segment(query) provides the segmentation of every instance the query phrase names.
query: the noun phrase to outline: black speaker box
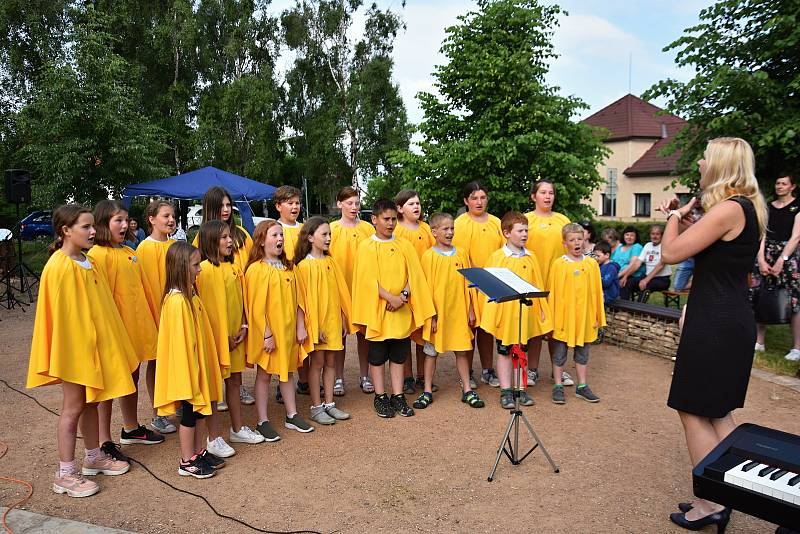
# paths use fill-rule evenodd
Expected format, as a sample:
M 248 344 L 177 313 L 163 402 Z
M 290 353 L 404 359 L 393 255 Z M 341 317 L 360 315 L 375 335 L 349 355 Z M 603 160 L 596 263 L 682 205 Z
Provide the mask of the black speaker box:
M 29 203 L 31 200 L 31 177 L 30 172 L 20 169 L 7 169 L 5 172 L 5 189 L 7 201 L 14 204 Z

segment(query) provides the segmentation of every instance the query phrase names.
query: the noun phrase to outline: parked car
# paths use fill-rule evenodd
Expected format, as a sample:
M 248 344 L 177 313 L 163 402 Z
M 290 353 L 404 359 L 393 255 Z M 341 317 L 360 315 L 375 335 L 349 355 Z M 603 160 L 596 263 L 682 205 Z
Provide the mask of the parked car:
M 52 211 L 34 211 L 25 217 L 20 223 L 19 228 L 20 237 L 24 240 L 32 240 L 41 237 L 53 237 L 52 218 Z
M 202 221 L 203 210 L 202 205 L 194 205 L 189 207 L 187 215 L 187 226 L 190 231 L 197 231 Z M 237 206 L 233 206 L 233 213 L 236 220 L 240 222 L 242 220 Z M 254 225 L 258 225 L 259 223 L 268 219 L 264 217 L 253 216 Z

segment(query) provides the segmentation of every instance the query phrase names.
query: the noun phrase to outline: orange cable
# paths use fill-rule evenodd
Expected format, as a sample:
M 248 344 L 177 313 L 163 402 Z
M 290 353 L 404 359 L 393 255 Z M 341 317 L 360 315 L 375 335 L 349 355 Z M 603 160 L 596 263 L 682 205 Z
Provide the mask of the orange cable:
M 0 479 L 25 486 L 27 490 L 27 495 L 9 505 L 7 509 L 2 516 L 2 526 L 8 534 L 15 534 L 7 523 L 7 517 L 10 511 L 29 500 L 33 494 L 34 490 L 33 485 L 29 482 L 11 477 L 0 476 Z M 0 459 L 5 456 L 8 450 L 8 445 L 1 441 L 0 442 Z

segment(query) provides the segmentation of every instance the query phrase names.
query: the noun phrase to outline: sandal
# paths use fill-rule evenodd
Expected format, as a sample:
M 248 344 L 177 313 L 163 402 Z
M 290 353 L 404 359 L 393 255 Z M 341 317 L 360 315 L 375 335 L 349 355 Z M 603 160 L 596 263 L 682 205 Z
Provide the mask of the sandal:
M 433 397 L 432 393 L 427 392 L 423 392 L 412 404 L 413 408 L 418 409 L 424 409 L 428 407 L 433 401 Z
M 364 394 L 369 394 L 374 393 L 375 389 L 373 384 L 368 376 L 364 376 L 360 378 L 360 387 Z
M 333 390 L 333 394 L 334 396 L 338 396 L 340 397 L 345 395 L 345 390 L 343 380 L 342 378 L 338 378 L 335 380 L 335 384 Z
M 461 402 L 466 403 L 471 407 L 476 408 L 481 408 L 485 406 L 484 402 L 479 396 L 476 392 L 471 390 L 471 391 L 462 394 Z

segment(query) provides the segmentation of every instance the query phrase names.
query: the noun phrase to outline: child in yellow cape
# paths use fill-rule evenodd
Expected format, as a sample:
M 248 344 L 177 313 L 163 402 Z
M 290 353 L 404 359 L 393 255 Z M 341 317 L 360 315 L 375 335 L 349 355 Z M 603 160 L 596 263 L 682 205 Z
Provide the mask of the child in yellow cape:
M 435 241 L 429 225 L 421 219 L 422 212 L 420 199 L 418 193 L 411 189 L 403 189 L 395 196 L 394 200 L 398 213 L 398 222 L 395 228 L 394 236 L 407 241 L 411 244 L 420 259 L 424 253 L 434 245 Z M 413 358 L 408 358 L 404 365 L 404 379 L 403 386 L 405 394 L 414 394 L 417 388 L 424 389 L 424 368 L 425 362 L 424 341 L 420 330 L 412 334 L 412 339 L 416 346 L 416 361 L 417 365 L 416 382 L 412 364 Z M 432 391 L 437 391 L 439 387 L 434 385 Z
M 258 418 L 257 430 L 269 443 L 281 439 L 270 423 L 267 412 L 269 383 L 273 374 L 277 376 L 286 412 L 285 427 L 303 433 L 310 432 L 315 429 L 297 413 L 295 387 L 291 374 L 295 372 L 312 349 L 305 323 L 304 304 L 302 294 L 298 292 L 293 264 L 287 260 L 284 251 L 283 228 L 277 221 L 270 220 L 259 223 L 254 232 L 254 246 L 251 252 L 245 277 L 245 306 L 249 324 L 246 351 L 248 364 L 257 366 L 255 395 Z
M 232 197 L 225 188 L 214 186 L 207 190 L 202 199 L 202 223 L 214 220 L 220 220 L 228 225 L 231 238 L 233 242 L 233 262 L 244 274 L 253 243 L 250 235 L 245 228 L 236 224 L 234 214 Z M 248 405 L 254 404 L 255 400 L 243 384 L 241 385 L 238 394 L 240 398 L 240 403 Z M 218 411 L 227 411 L 227 404 L 224 399 L 217 404 Z M 196 247 L 200 247 L 198 234 L 192 244 Z M 226 399 L 227 395 L 227 381 L 226 383 Z
M 345 280 L 336 262 L 328 253 L 331 240 L 330 226 L 325 218 L 317 216 L 306 221 L 299 235 L 294 257 L 297 286 L 305 306 L 305 315 L 310 341 L 313 345 L 313 350 L 309 355 L 309 384 L 312 403 L 311 419 L 319 424 L 330 425 L 339 420 L 350 419 L 350 414 L 336 407 L 333 400 L 335 376 L 334 358 L 336 353 L 344 350 L 343 337 L 354 331 L 350 323 L 351 311 L 351 299 Z M 320 396 L 320 372 L 323 378 L 325 399 L 323 404 Z
M 342 272 L 348 287 L 348 292 L 352 295 L 352 286 L 353 270 L 358 246 L 362 241 L 375 233 L 374 227 L 367 222 L 359 219 L 361 205 L 358 191 L 349 185 L 339 191 L 337 195 L 337 206 L 341 211 L 341 218 L 331 223 L 331 237 L 330 254 L 338 264 Z M 356 332 L 357 348 L 359 363 L 360 389 L 366 394 L 374 393 L 374 386 L 371 381 L 367 359 L 368 345 L 366 340 L 361 332 Z M 345 395 L 344 372 L 345 350 L 335 352 L 335 365 L 336 379 L 334 385 L 334 396 L 341 396 Z
M 416 253 L 410 243 L 392 236 L 397 220 L 396 206 L 391 200 L 380 199 L 373 206 L 372 220 L 377 233 L 359 245 L 354 268 L 353 289 L 353 323 L 362 329 L 369 344 L 368 359 L 375 391 L 374 406 L 379 417 L 392 417 L 397 413 L 403 416 L 410 416 L 414 414 L 403 393 L 403 364 L 410 355 L 410 334 L 423 326 L 425 321 L 435 314 L 433 303 Z M 392 395 L 391 400 L 384 391 L 384 364 L 389 361 Z
M 104 200 L 95 205 L 94 215 L 96 232 L 93 246 L 88 253 L 107 280 L 118 312 L 139 362 L 151 361 L 156 359 L 157 332 L 156 321 L 152 314 L 144 292 L 144 276 L 136 254 L 131 248 L 122 245 L 128 230 L 128 211 L 120 201 Z M 123 426 L 119 443 L 126 445 L 139 444 L 148 445 L 162 443 L 165 437 L 139 424 L 137 419 L 139 364 L 132 374 L 132 379 L 137 388 L 132 394 L 120 398 Z M 112 399 L 98 404 L 99 423 L 99 437 L 102 450 L 116 459 L 126 461 L 128 460 L 111 438 Z M 152 405 L 154 392 L 155 366 L 149 364 L 146 381 Z
M 137 259 L 144 275 L 144 290 L 151 312 L 156 319 L 157 328 L 160 322 L 162 301 L 165 289 L 166 279 L 166 252 L 176 241 L 168 237 L 174 230 L 176 225 L 172 203 L 160 200 L 153 200 L 147 207 L 145 213 L 150 235 L 141 242 L 137 248 Z M 176 431 L 176 427 L 169 419 L 154 413 L 151 426 L 162 434 L 172 433 Z M 150 360 L 148 364 L 147 373 L 155 376 L 157 360 Z
M 166 257 L 166 288 L 162 307 L 157 354 L 155 408 L 160 416 L 173 415 L 179 406 L 181 410 L 179 433 L 181 456 L 178 471 L 179 475 L 205 479 L 213 475 L 215 470 L 224 466 L 224 461 L 205 449 L 206 440 L 203 430 L 206 416 L 211 415 L 213 403 L 222 397 L 222 378 L 219 358 L 211 325 L 204 305 L 194 291 L 194 284 L 200 271 L 201 255 L 196 248 L 186 242 L 177 242 L 168 249 Z
M 525 390 L 527 384 L 524 369 L 520 369 L 517 383 L 520 389 L 516 392 L 512 390 L 512 371 L 513 364 L 510 354 L 511 345 L 520 343 L 522 350 L 528 350 L 535 339 L 552 331 L 552 315 L 547 301 L 541 298 L 535 298 L 531 306 L 522 306 L 522 327 L 520 339 L 519 326 L 520 311 L 518 302 L 490 303 L 485 304 L 481 325 L 484 330 L 492 334 L 496 339 L 498 354 L 498 375 L 500 382 L 500 403 L 503 408 L 510 409 L 514 407 L 514 394 L 518 395 L 522 406 L 530 406 L 534 403 Z M 487 261 L 486 267 L 500 267 L 507 268 L 539 289 L 544 285 L 536 256 L 526 248 L 528 232 L 527 218 L 520 213 L 512 211 L 505 214 L 501 222 L 502 231 L 508 243 L 491 255 Z
M 431 293 L 436 313 L 431 319 L 426 320 L 422 333 L 424 339 L 430 344 L 424 365 L 425 375 L 423 392 L 414 403 L 414 408 L 425 409 L 433 400 L 433 376 L 436 369 L 437 353 L 451 351 L 455 353 L 457 369 L 460 377 L 463 391 L 461 401 L 474 408 L 483 408 L 484 402 L 470 386 L 469 375 L 470 360 L 473 349 L 473 331 L 476 321 L 472 303 L 474 292 L 468 288 L 468 281 L 457 271 L 470 267 L 469 259 L 465 252 L 452 246 L 454 231 L 453 217 L 445 213 L 435 213 L 430 220 L 431 228 L 436 244 L 422 255 L 421 266 Z
M 499 219 L 487 212 L 489 190 L 485 184 L 479 181 L 471 181 L 462 188 L 462 195 L 467 211 L 455 219 L 453 244 L 457 249 L 467 251 L 472 267 L 484 268 L 490 255 L 503 246 L 504 240 Z M 483 310 L 486 299 L 479 297 L 473 299 L 478 328 L 475 332 L 476 342 L 482 368 L 480 381 L 493 387 L 500 385 L 493 363 L 494 348 L 492 335 L 481 327 Z M 471 386 L 476 389 L 477 385 L 471 377 Z M 470 361 L 470 373 L 472 373 L 472 361 Z
M 63 399 L 57 426 L 59 465 L 52 488 L 55 493 L 65 493 L 71 497 L 86 497 L 98 492 L 100 486 L 82 476 L 96 474 L 119 475 L 128 471 L 129 463 L 115 459 L 101 450 L 98 438 L 98 402 L 128 395 L 136 391 L 130 374 L 138 367 L 139 361 L 126 333 L 104 275 L 82 251 L 91 248 L 95 234 L 93 217 L 90 209 L 70 203 L 53 211 L 53 228 L 57 237 L 41 276 L 27 377 L 27 388 L 61 383 Z M 82 470 L 76 468 L 75 447 L 79 423 L 86 450 Z
M 201 271 L 196 280 L 197 293 L 205 307 L 213 333 L 220 362 L 221 374 L 225 384 L 231 421 L 230 440 L 235 443 L 260 443 L 264 441 L 261 435 L 242 424 L 242 405 L 240 396 L 241 374 L 245 367 L 245 339 L 249 329 L 244 312 L 244 298 L 243 275 L 233 257 L 234 247 L 229 225 L 220 219 L 203 222 L 198 233 L 201 256 Z M 209 434 L 206 449 L 214 455 L 225 458 L 232 456 L 236 451 L 226 443 L 219 429 L 219 422 L 216 416 L 217 404 L 207 422 Z
M 568 252 L 551 265 L 549 283 L 550 293 L 548 301 L 553 313 L 553 367 L 555 383 L 552 393 L 552 401 L 557 404 L 565 404 L 565 398 L 561 375 L 567 360 L 567 352 L 569 347 L 573 348 L 578 383 L 575 392 L 576 396 L 590 402 L 597 402 L 601 399 L 588 388 L 587 381 L 589 345 L 597 339 L 598 328 L 606 326 L 601 277 L 599 267 L 595 259 L 583 255 L 584 237 L 583 229 L 579 224 L 571 223 L 562 228 L 563 244 Z

